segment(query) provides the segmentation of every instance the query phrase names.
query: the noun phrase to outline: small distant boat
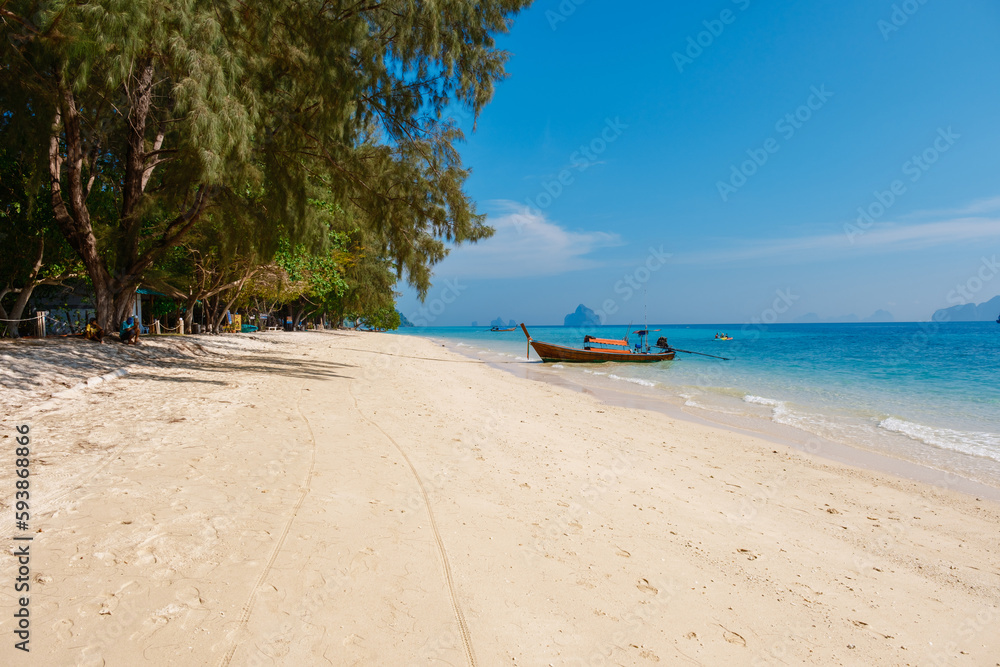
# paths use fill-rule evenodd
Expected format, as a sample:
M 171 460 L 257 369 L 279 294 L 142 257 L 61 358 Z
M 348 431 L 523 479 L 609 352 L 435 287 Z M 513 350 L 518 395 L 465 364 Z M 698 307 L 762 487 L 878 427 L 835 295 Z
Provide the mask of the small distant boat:
M 515 326 L 516 327 L 505 328 L 501 328 L 497 326 L 493 326 L 490 330 L 492 332 L 507 332 L 514 331 L 518 328 Z
M 597 363 L 611 362 L 626 363 L 653 363 L 674 360 L 676 351 L 669 346 L 666 338 L 661 337 L 653 347 L 662 351 L 652 352 L 650 346 L 644 345 L 648 331 L 640 331 L 640 343 L 632 350 L 627 339 L 602 339 L 587 335 L 584 339 L 584 349 L 572 348 L 533 340 L 522 322 L 521 327 L 530 345 L 544 362 Z

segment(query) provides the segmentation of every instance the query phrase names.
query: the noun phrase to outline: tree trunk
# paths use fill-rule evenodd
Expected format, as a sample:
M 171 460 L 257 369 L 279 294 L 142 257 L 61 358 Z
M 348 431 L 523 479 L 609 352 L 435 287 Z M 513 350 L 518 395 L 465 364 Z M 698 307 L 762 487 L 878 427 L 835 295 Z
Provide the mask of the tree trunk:
M 138 218 L 140 204 L 143 197 L 144 174 L 146 165 L 146 155 L 145 132 L 152 101 L 154 67 L 150 59 L 145 57 L 138 65 L 133 85 L 126 85 L 129 99 L 129 108 L 126 141 L 126 154 L 121 204 L 122 228 L 118 257 L 123 260 L 119 262 L 119 267 L 124 268 L 132 263 L 139 255 L 139 240 L 141 229 Z
M 84 141 L 76 100 L 70 89 L 60 84 L 58 104 L 50 137 L 49 167 L 54 217 L 67 241 L 81 258 L 93 285 L 97 322 L 106 330 L 112 331 L 127 316 L 143 273 L 165 252 L 179 243 L 201 217 L 211 199 L 208 187 L 197 188 L 192 205 L 169 221 L 149 248 L 140 254 L 139 241 L 142 229 L 140 212 L 143 192 L 155 163 L 147 163 L 144 134 L 151 107 L 154 72 L 151 63 L 140 64 L 135 87 L 129 91 L 129 127 L 122 194 L 121 220 L 116 257 L 116 269 L 113 276 L 101 257 L 86 201 L 88 191 L 83 183 Z M 154 146 L 158 147 L 163 141 L 159 135 Z
M 82 136 L 74 97 L 68 89 L 63 89 L 56 113 L 50 138 L 49 160 L 53 213 L 56 221 L 71 247 L 78 253 L 91 279 L 94 290 L 98 323 L 107 330 L 111 330 L 113 315 L 112 308 L 114 295 L 111 276 L 100 257 L 88 210 L 85 203 L 81 172 L 83 157 Z M 65 159 L 60 153 L 60 128 L 63 129 L 66 152 Z M 67 186 L 67 199 L 63 198 L 62 175 L 64 163 Z
M 223 304 L 221 293 L 217 298 L 219 304 L 217 314 L 216 325 L 217 333 L 222 333 L 223 324 L 226 312 L 229 310 L 229 304 Z
M 304 314 L 306 310 L 306 306 L 301 306 L 296 310 L 294 311 L 293 318 L 293 330 L 297 330 L 298 325 L 301 318 Z
M 217 295 L 207 298 L 203 302 L 206 309 L 207 323 L 207 327 L 210 332 L 215 334 L 219 333 L 217 326 L 217 316 L 219 297 Z
M 20 319 L 37 283 L 35 281 L 42 265 L 44 253 L 44 239 L 39 239 L 36 259 L 24 287 L 19 290 L 18 295 L 13 305 L 9 315 L 4 315 L 3 318 L 11 320 L 9 330 L 12 338 L 17 338 L 20 336 L 18 319 Z
M 132 315 L 135 299 L 138 297 L 134 291 L 122 291 L 113 297 L 113 322 L 120 324 Z
M 36 285 L 30 282 L 26 287 L 21 289 L 15 302 L 12 307 L 8 317 L 4 317 L 11 320 L 9 330 L 12 338 L 16 338 L 20 336 L 18 319 L 20 319 Z
M 221 301 L 222 290 L 232 290 L 231 298 L 225 303 L 224 309 L 222 307 L 219 317 L 219 323 L 221 326 L 221 321 L 227 311 L 231 310 L 236 301 L 239 297 L 245 284 L 259 270 L 256 268 L 245 269 L 241 278 L 228 284 L 220 289 L 218 293 Z
M 10 319 L 8 314 L 3 305 L 3 300 L 11 291 L 11 287 L 9 284 L 0 290 L 0 338 L 4 337 L 9 330 L 9 324 L 6 320 Z
M 190 333 L 192 330 L 192 326 L 194 319 L 194 310 L 198 300 L 198 295 L 192 295 L 185 303 L 185 311 L 184 320 L 185 324 L 184 329 L 186 333 Z

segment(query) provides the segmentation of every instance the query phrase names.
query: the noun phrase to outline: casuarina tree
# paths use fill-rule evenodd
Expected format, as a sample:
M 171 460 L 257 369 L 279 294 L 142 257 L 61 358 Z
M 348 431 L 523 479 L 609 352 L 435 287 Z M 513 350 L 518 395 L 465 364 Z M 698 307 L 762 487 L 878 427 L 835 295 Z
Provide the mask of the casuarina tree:
M 308 238 L 314 217 L 309 201 L 317 187 L 360 209 L 398 273 L 425 294 L 431 265 L 445 255 L 445 242 L 475 241 L 491 233 L 462 188 L 467 174 L 453 146 L 462 136 L 447 117 L 458 106 L 478 115 L 504 73 L 506 54 L 493 41 L 530 0 L 439 0 L 433 3 L 392 0 L 370 2 L 303 0 L 298 2 L 215 0 L 179 0 L 165 4 L 134 0 L 11 0 L 0 3 L 0 109 L 0 143 L 27 142 L 35 148 L 25 159 L 47 172 L 53 217 L 65 239 L 79 256 L 92 283 L 100 324 L 109 329 L 127 315 L 142 275 L 204 220 L 208 211 L 225 206 L 248 188 L 261 192 L 262 221 L 293 239 Z

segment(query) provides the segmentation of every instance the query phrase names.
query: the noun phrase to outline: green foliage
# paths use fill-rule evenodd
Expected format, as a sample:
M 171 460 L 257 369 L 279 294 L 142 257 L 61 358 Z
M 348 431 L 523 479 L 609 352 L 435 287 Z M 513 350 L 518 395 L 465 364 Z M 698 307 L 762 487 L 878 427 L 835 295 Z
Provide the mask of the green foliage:
M 275 256 L 275 264 L 285 271 L 288 280 L 293 283 L 300 283 L 304 286 L 299 296 L 311 304 L 315 310 L 324 310 L 346 291 L 347 285 L 343 277 L 341 266 L 344 255 L 341 250 L 342 236 L 331 232 L 329 239 L 329 247 L 320 252 L 311 252 L 302 244 L 291 245 L 287 240 L 282 240 Z
M 366 237 L 357 276 L 381 276 L 385 266 L 426 295 L 433 266 L 447 255 L 445 243 L 475 242 L 493 233 L 462 188 L 468 175 L 454 146 L 463 137 L 446 116 L 455 104 L 479 114 L 503 76 L 507 55 L 494 43 L 529 0 L 464 0 L 355 2 L 350 0 L 168 2 L 159 4 L 136 0 L 50 1 L 4 0 L 0 36 L 0 146 L 22 150 L 22 163 L 53 178 L 52 209 L 62 234 L 84 262 L 95 290 L 102 325 L 126 312 L 133 288 L 154 266 L 182 268 L 171 251 L 206 224 L 242 240 L 246 228 L 260 249 L 289 238 L 289 266 L 310 284 L 311 299 L 343 298 L 361 287 L 344 271 L 346 286 L 338 283 L 340 261 L 322 253 L 331 221 L 348 216 Z M 373 307 L 372 295 L 357 296 L 367 310 Z M 319 256 L 303 265 L 305 253 Z M 380 281 L 380 299 L 388 293 Z
M 170 299 L 159 298 L 153 301 L 151 312 L 152 317 L 156 319 L 160 319 L 168 315 L 171 315 L 180 311 L 181 307 L 180 303 Z
M 400 314 L 393 308 L 384 308 L 360 318 L 359 323 L 363 326 L 373 329 L 382 331 L 399 329 L 401 323 Z
M 347 255 L 343 270 L 346 287 L 345 291 L 330 309 L 339 319 L 350 319 L 355 320 L 382 310 L 394 307 L 396 293 L 394 289 L 397 277 L 391 261 L 374 246 L 372 231 L 356 228 L 345 234 L 346 240 L 345 251 Z
M 55 225 L 48 197 L 48 187 L 38 181 L 37 173 L 25 170 L 25 166 L 12 152 L 0 146 L 0 242 L 5 250 L 0 254 L 0 289 L 6 286 L 22 288 L 32 280 L 41 281 L 75 273 L 81 270 L 79 260 Z M 43 262 L 36 272 L 35 266 L 40 256 Z

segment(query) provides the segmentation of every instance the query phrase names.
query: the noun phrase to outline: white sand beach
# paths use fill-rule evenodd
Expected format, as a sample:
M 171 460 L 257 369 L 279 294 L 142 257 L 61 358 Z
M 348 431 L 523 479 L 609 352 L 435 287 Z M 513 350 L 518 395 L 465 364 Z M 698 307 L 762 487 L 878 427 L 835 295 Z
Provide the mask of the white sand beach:
M 836 463 L 764 440 L 651 412 L 609 405 L 570 389 L 516 377 L 417 337 L 339 332 L 146 339 L 139 349 L 69 340 L 0 344 L 3 464 L 0 468 L 0 514 L 13 530 L 15 424 L 32 426 L 31 652 L 13 649 L 16 564 L 8 536 L 0 569 L 0 664 L 20 665 L 1000 665 L 1000 507 L 986 499 Z

